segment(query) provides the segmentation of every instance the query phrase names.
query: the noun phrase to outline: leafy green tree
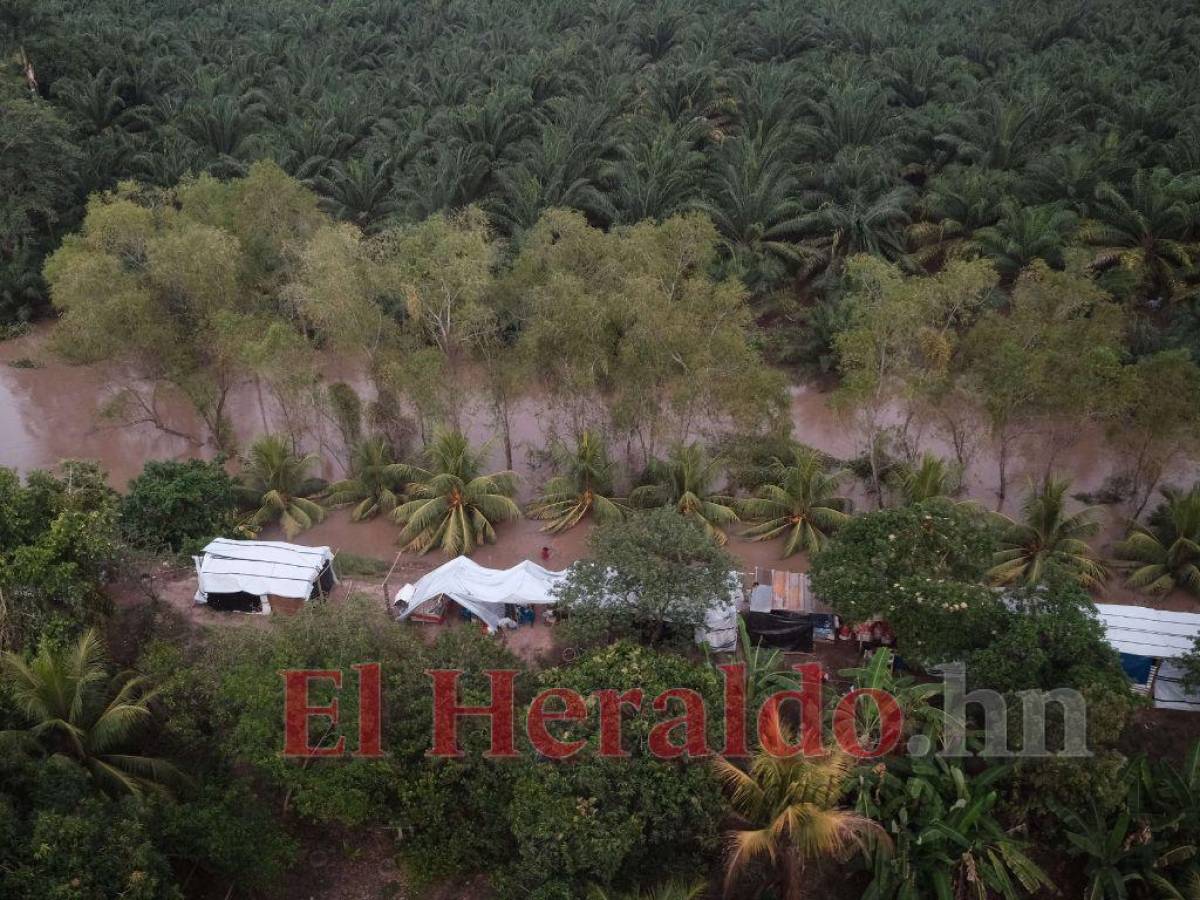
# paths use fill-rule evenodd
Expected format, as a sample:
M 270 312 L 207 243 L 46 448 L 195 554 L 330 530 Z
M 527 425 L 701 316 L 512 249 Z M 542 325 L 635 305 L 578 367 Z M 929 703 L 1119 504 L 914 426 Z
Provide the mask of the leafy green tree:
M 1192 450 L 1200 436 L 1200 414 L 1190 400 L 1200 388 L 1200 369 L 1184 350 L 1168 350 L 1140 357 L 1134 365 L 1123 368 L 1119 404 L 1107 424 L 1110 441 L 1120 455 L 1130 483 L 1130 510 L 1134 518 L 1141 514 L 1169 465 Z
M 1021 522 L 1008 519 L 999 539 L 999 547 L 994 556 L 994 564 L 987 574 L 997 584 L 1037 584 L 1056 566 L 1069 573 L 1085 586 L 1097 586 L 1108 576 L 1104 565 L 1096 559 L 1086 540 L 1099 532 L 1099 525 L 1088 508 L 1072 514 L 1066 513 L 1066 500 L 1069 481 L 1046 478 L 1040 486 L 1032 486 L 1023 504 Z
M 798 552 L 812 552 L 820 550 L 830 534 L 848 519 L 849 500 L 836 494 L 841 476 L 840 472 L 826 473 L 822 460 L 815 454 L 806 450 L 797 450 L 789 464 L 777 459 L 772 464 L 773 481 L 759 487 L 757 497 L 744 500 L 740 504 L 743 518 L 764 521 L 745 532 L 753 540 L 769 540 L 782 536 L 786 537 L 782 555 L 786 558 Z
M 149 791 L 164 791 L 181 781 L 181 773 L 169 762 L 137 753 L 134 745 L 140 733 L 154 720 L 149 705 L 152 695 L 145 680 L 128 673 L 110 677 L 98 633 L 89 630 L 72 646 L 58 650 L 43 646 L 31 662 L 12 652 L 0 656 L 0 672 L 18 710 L 28 723 L 27 730 L 4 732 L 6 738 L 23 742 L 38 752 L 64 755 L 89 772 L 98 785 L 110 792 L 139 794 Z
M 850 790 L 851 758 L 839 753 L 815 758 L 800 754 L 781 757 L 759 749 L 745 770 L 720 757 L 713 764 L 728 793 L 731 814 L 738 823 L 729 835 L 730 850 L 725 865 L 727 890 L 756 862 L 767 862 L 772 884 L 785 900 L 798 900 L 805 895 L 805 871 L 808 865 L 828 858 L 845 857 L 863 848 L 879 827 L 874 821 L 844 806 Z M 793 740 L 776 715 L 770 726 Z
M 813 592 L 831 605 L 838 614 L 851 621 L 866 621 L 879 614 L 891 619 L 890 601 L 896 584 L 909 579 L 915 584 L 937 581 L 976 585 L 982 580 L 996 546 L 994 528 L 986 519 L 970 509 L 933 502 L 872 512 L 849 520 L 823 551 L 813 557 L 811 571 Z
M 407 466 L 403 474 L 411 483 L 409 494 L 411 499 L 397 507 L 390 515 L 403 528 L 398 539 L 402 547 L 422 554 L 437 546 L 449 556 L 468 555 L 479 545 L 496 542 L 495 524 L 520 518 L 520 509 L 512 498 L 515 489 L 513 472 L 483 474 L 484 451 L 474 449 L 462 432 L 442 432 L 426 450 L 427 468 Z
M 584 740 L 586 745 L 564 765 L 527 764 L 514 785 L 507 816 L 518 850 L 503 868 L 498 884 L 504 896 L 584 897 L 593 885 L 611 894 L 675 876 L 693 877 L 718 849 L 723 808 L 719 786 L 706 759 L 693 759 L 686 753 L 677 759 L 659 759 L 649 751 L 648 736 L 660 717 L 644 714 L 627 716 L 622 723 L 622 750 L 629 756 L 615 759 L 599 757 L 600 726 L 596 715 L 554 731 L 565 740 Z M 695 691 L 708 702 L 718 702 L 720 682 L 712 667 L 673 654 L 622 641 L 587 652 L 574 665 L 545 670 L 537 679 L 537 689 L 567 688 L 586 696 L 599 689 L 623 692 L 640 688 L 648 699 L 674 687 Z M 548 833 L 557 836 L 549 845 L 544 838 Z M 671 740 L 683 740 L 677 730 Z
M 1127 579 L 1129 586 L 1150 594 L 1166 594 L 1178 588 L 1193 594 L 1200 594 L 1200 491 L 1195 488 L 1185 493 L 1167 489 L 1162 490 L 1164 500 L 1147 525 L 1134 522 L 1128 535 L 1113 548 L 1116 558 L 1131 561 L 1134 566 Z
M 397 507 L 410 470 L 405 465 L 394 461 L 390 446 L 382 436 L 375 436 L 361 440 L 353 449 L 350 478 L 330 484 L 323 495 L 324 502 L 333 507 L 355 504 L 351 517 L 356 522 L 369 520 L 381 514 L 390 515 Z
M 677 629 L 682 639 L 690 643 L 695 627 L 702 625 L 708 612 L 729 602 L 731 594 L 731 573 L 738 571 L 736 561 L 710 538 L 700 526 L 668 509 L 656 509 L 597 527 L 589 538 L 590 556 L 573 566 L 559 592 L 559 602 L 566 608 L 571 631 L 583 640 L 594 641 L 609 635 L 643 635 L 655 643 L 662 641 L 668 631 Z
M 147 462 L 138 476 L 130 482 L 129 489 L 121 501 L 120 528 L 126 539 L 136 546 L 180 552 L 223 533 L 232 526 L 237 503 L 237 486 L 219 461 L 210 462 L 194 459 L 183 462 L 167 460 Z
M 697 525 L 722 546 L 727 542 L 725 527 L 739 520 L 732 497 L 713 493 L 713 484 L 723 465 L 719 458 L 710 458 L 702 445 L 694 443 L 676 447 L 665 460 L 653 460 L 646 471 L 651 483 L 638 486 L 630 493 L 630 504 L 640 508 L 664 507 L 673 509 L 682 516 Z
M 530 508 L 529 513 L 533 518 L 548 521 L 542 530 L 553 533 L 559 533 L 573 527 L 590 515 L 598 523 L 617 521 L 624 517 L 627 508 L 622 500 L 613 496 L 613 481 L 614 467 L 602 438 L 588 429 L 579 434 L 573 451 L 561 442 L 553 448 L 554 463 L 559 473 L 547 481 L 540 496 Z
M 71 235 L 47 261 L 45 276 L 62 319 L 55 335 L 56 347 L 71 361 L 112 363 L 128 370 L 133 377 L 119 384 L 108 414 L 125 423 L 149 423 L 164 431 L 181 433 L 159 408 L 162 391 L 176 392 L 188 399 L 203 422 L 212 443 L 227 449 L 235 439 L 229 421 L 228 396 L 242 375 L 244 341 L 260 335 L 284 306 L 276 294 L 292 253 L 321 221 L 314 197 L 270 163 L 256 163 L 246 178 L 224 184 L 206 176 L 166 191 L 142 189 L 131 183 L 91 200 L 81 233 Z M 105 285 L 103 292 L 92 289 L 97 282 Z
M 245 504 L 258 504 L 249 517 L 250 524 L 259 527 L 277 523 L 289 539 L 324 519 L 325 511 L 317 501 L 308 499 L 320 493 L 325 484 L 309 474 L 318 460 L 314 454 L 297 455 L 279 436 L 267 435 L 251 445 L 241 473 L 240 497 Z

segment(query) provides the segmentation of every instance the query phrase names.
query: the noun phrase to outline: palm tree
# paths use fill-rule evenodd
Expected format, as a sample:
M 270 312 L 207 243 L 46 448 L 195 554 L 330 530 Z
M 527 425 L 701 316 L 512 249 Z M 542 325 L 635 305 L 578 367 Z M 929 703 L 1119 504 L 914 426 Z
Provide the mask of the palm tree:
M 903 228 L 911 222 L 909 211 L 914 195 L 910 186 L 898 179 L 893 166 L 873 147 L 847 147 L 838 153 L 830 165 L 819 168 L 804 202 L 808 210 L 783 226 L 790 233 L 804 236 L 810 270 L 833 267 L 842 259 L 853 254 L 867 253 L 895 259 L 904 256 Z
M 392 160 L 368 157 L 344 162 L 335 162 L 329 167 L 328 174 L 313 178 L 313 187 L 324 197 L 327 208 L 338 218 L 352 222 L 369 233 L 379 229 L 387 218 L 399 210 L 400 204 L 392 198 L 394 164 Z
M 695 881 L 671 880 L 660 884 L 647 892 L 640 889 L 628 892 L 614 893 L 595 886 L 590 887 L 587 896 L 588 900 L 698 900 L 704 895 L 708 884 L 702 880 Z
M 240 492 L 244 501 L 250 504 L 258 504 L 258 508 L 249 516 L 249 523 L 259 527 L 276 521 L 289 539 L 324 519 L 325 510 L 310 498 L 321 490 L 322 482 L 308 475 L 310 468 L 319 460 L 315 454 L 298 455 L 291 450 L 286 442 L 278 436 L 268 435 L 257 440 L 250 448 L 241 476 L 242 485 Z
M 423 554 L 438 545 L 448 556 L 469 555 L 478 545 L 495 542 L 494 524 L 520 518 L 520 509 L 512 498 L 515 476 L 510 471 L 482 475 L 483 451 L 474 451 L 462 432 L 448 431 L 439 435 L 431 446 L 425 450 L 428 468 L 405 467 L 405 477 L 413 482 L 409 492 L 412 499 L 390 513 L 394 521 L 403 526 L 399 539 L 402 549 Z
M 912 248 L 911 257 L 921 266 L 936 267 L 950 260 L 967 257 L 973 249 L 971 238 L 977 230 L 994 224 L 1000 216 L 1000 198 L 1012 189 L 1012 177 L 1006 173 L 973 167 L 953 166 L 931 180 L 921 202 L 922 220 L 911 224 L 906 231 Z
M 38 752 L 67 757 L 88 771 L 99 786 L 111 794 L 128 793 L 138 796 L 147 791 L 167 793 L 167 786 L 184 780 L 178 769 L 163 760 L 138 754 L 130 748 L 137 736 L 152 720 L 149 703 L 153 696 L 145 680 L 128 672 L 109 676 L 101 640 L 96 630 L 89 630 L 71 647 L 53 650 L 44 644 L 31 662 L 14 652 L 0 655 L 0 680 L 6 686 L 17 710 L 31 723 L 25 731 L 0 731 L 0 743 L 9 742 Z
M 1001 219 L 994 225 L 982 228 L 975 232 L 973 243 L 983 254 L 994 262 L 1001 277 L 1009 283 L 1036 259 L 1044 259 L 1051 268 L 1062 270 L 1065 264 L 1064 251 L 1067 238 L 1076 225 L 1076 218 L 1073 212 L 1058 205 L 1027 206 L 1008 201 L 1001 205 Z
M 796 200 L 797 182 L 782 151 L 781 141 L 766 139 L 761 134 L 755 137 L 743 135 L 725 142 L 707 193 L 709 199 L 699 205 L 714 221 L 727 251 L 745 268 L 761 278 L 768 279 L 781 275 L 787 268 L 801 265 L 809 256 L 795 241 L 795 232 L 791 224 L 800 209 Z
M 1000 539 L 1001 549 L 994 554 L 994 564 L 987 574 L 993 582 L 1003 585 L 1041 583 L 1050 568 L 1057 567 L 1069 573 L 1086 587 L 1097 587 L 1108 576 L 1105 568 L 1095 557 L 1086 540 L 1099 532 L 1099 523 L 1094 520 L 1090 507 L 1068 516 L 1064 510 L 1069 481 L 1047 477 L 1039 488 L 1031 489 L 1023 505 L 1023 521 L 1019 522 L 1003 517 L 1005 528 Z
M 721 545 L 726 544 L 727 536 L 722 528 L 739 520 L 731 497 L 712 493 L 711 487 L 721 467 L 721 460 L 709 457 L 701 444 L 679 445 L 671 452 L 666 460 L 657 459 L 651 462 L 648 472 L 651 482 L 633 489 L 629 498 L 632 505 L 643 508 L 671 507 L 698 525 Z
M 389 514 L 397 507 L 399 494 L 406 482 L 407 467 L 394 461 L 390 444 L 380 435 L 359 442 L 353 452 L 350 478 L 329 485 L 323 498 L 331 507 L 358 503 L 352 513 L 352 520 L 357 522 L 371 519 L 380 514 Z
M 623 501 L 612 496 L 613 488 L 613 466 L 603 440 L 586 429 L 579 435 L 574 452 L 559 442 L 552 450 L 559 474 L 549 480 L 543 488 L 541 495 L 530 508 L 529 513 L 533 518 L 548 522 L 541 531 L 559 533 L 573 527 L 590 514 L 598 523 L 617 521 L 624 517 L 625 509 Z
M 1087 243 L 1100 248 L 1092 266 L 1100 272 L 1120 268 L 1133 273 L 1146 293 L 1167 300 L 1175 299 L 1181 294 L 1184 277 L 1194 264 L 1192 252 L 1186 243 L 1192 231 L 1200 201 L 1200 179 L 1174 175 L 1167 169 L 1138 170 L 1125 192 L 1108 183 L 1098 186 L 1091 220 L 1083 224 L 1081 235 Z
M 962 488 L 962 472 L 961 467 L 926 452 L 917 465 L 903 464 L 896 469 L 893 479 L 903 505 L 910 505 L 934 499 L 948 499 L 959 493 Z
M 771 464 L 771 481 L 759 487 L 756 497 L 745 500 L 740 504 L 744 518 L 763 520 L 744 533 L 755 542 L 786 536 L 782 557 L 786 558 L 800 551 L 815 552 L 824 546 L 830 533 L 848 520 L 849 500 L 836 494 L 842 472 L 826 473 L 819 455 L 799 447 L 789 464 L 775 458 Z
M 774 883 L 784 900 L 799 900 L 803 895 L 804 870 L 808 863 L 830 857 L 843 857 L 856 849 L 862 850 L 867 836 L 876 834 L 886 839 L 873 821 L 841 806 L 848 793 L 852 759 L 839 751 L 816 758 L 802 754 L 779 757 L 759 748 L 745 771 L 722 757 L 715 760 L 716 773 L 727 789 L 732 813 L 741 821 L 739 827 L 729 833 L 729 852 L 726 863 L 726 888 L 730 888 L 753 861 L 763 860 L 773 868 Z M 790 741 L 795 737 L 779 723 L 777 712 L 767 725 Z
M 1129 575 L 1127 582 L 1130 587 L 1152 594 L 1165 594 L 1180 588 L 1194 595 L 1200 594 L 1200 489 L 1194 488 L 1186 493 L 1163 489 L 1164 502 L 1151 518 L 1149 526 L 1134 522 L 1126 540 L 1117 543 L 1114 549 L 1116 557 L 1139 564 Z

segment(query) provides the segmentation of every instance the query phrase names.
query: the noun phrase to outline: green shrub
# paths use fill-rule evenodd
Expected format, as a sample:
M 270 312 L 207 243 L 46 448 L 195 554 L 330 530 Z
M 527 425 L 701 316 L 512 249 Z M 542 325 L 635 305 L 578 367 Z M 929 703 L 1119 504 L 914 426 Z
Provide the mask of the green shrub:
M 128 492 L 121 502 L 120 518 L 121 530 L 127 540 L 135 546 L 154 551 L 182 552 L 198 548 L 212 538 L 226 533 L 232 526 L 236 505 L 235 482 L 225 471 L 221 461 L 208 462 L 194 459 L 183 462 L 167 460 L 146 462 L 141 474 L 130 482 Z

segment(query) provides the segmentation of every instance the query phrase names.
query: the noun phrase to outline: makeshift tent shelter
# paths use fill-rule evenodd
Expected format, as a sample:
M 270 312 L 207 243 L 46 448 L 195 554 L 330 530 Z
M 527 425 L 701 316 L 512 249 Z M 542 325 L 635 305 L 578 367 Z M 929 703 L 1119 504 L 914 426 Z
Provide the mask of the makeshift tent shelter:
M 197 603 L 207 603 L 214 608 L 269 612 L 271 597 L 303 601 L 328 593 L 338 581 L 333 567 L 333 555 L 329 547 L 309 547 L 280 542 L 215 539 L 204 548 L 202 556 L 193 557 L 198 576 Z
M 492 633 L 499 627 L 500 620 L 505 617 L 505 605 L 547 605 L 555 603 L 554 588 L 566 578 L 566 572 L 548 570 L 530 561 L 524 561 L 509 569 L 501 570 L 486 568 L 461 555 L 425 575 L 414 584 L 407 584 L 398 591 L 395 604 L 402 607 L 399 619 L 407 619 L 423 607 L 445 596 L 477 616 Z
M 569 570 L 550 571 L 530 561 L 523 561 L 509 569 L 501 570 L 486 568 L 465 557 L 457 557 L 425 575 L 414 584 L 406 584 L 397 594 L 394 603 L 401 608 L 399 619 L 421 618 L 422 613 L 444 598 L 450 599 L 480 619 L 491 633 L 496 631 L 505 615 L 505 605 L 549 605 L 558 601 L 554 590 L 566 579 Z M 742 598 L 740 578 L 733 572 L 729 602 L 708 612 L 704 625 L 696 627 L 696 643 L 708 642 L 715 651 L 733 650 L 737 639 L 737 604 Z M 613 595 L 606 603 L 621 604 L 621 599 Z
M 1144 689 L 1153 699 L 1156 707 L 1200 711 L 1200 695 L 1187 693 L 1181 685 L 1181 670 L 1174 661 L 1191 650 L 1200 631 L 1200 614 L 1184 613 L 1115 604 L 1097 604 L 1096 608 L 1104 626 L 1109 643 L 1121 654 L 1123 667 L 1135 682 L 1144 685 Z

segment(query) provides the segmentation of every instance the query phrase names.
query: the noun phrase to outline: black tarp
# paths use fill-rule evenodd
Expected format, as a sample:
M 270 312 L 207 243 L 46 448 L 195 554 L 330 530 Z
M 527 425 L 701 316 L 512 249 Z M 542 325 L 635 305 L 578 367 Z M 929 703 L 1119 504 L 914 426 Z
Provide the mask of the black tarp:
M 814 623 L 810 614 L 779 610 L 768 612 L 752 612 L 747 615 L 747 628 L 750 638 L 753 643 L 789 651 L 802 652 L 812 652 Z

